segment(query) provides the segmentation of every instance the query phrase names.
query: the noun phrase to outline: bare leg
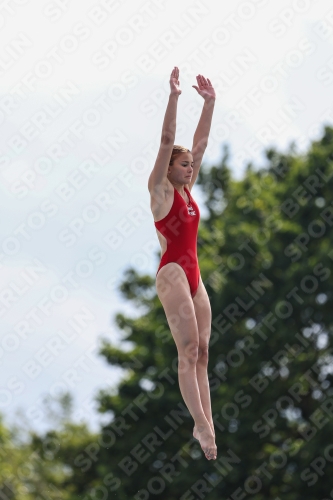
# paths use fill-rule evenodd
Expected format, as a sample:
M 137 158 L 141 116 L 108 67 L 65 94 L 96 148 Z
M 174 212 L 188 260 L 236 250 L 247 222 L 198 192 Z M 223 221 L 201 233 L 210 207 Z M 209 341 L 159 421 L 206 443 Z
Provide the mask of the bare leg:
M 198 291 L 193 299 L 199 335 L 199 352 L 196 367 L 196 372 L 200 394 L 201 401 L 204 413 L 211 426 L 213 432 L 215 437 L 214 425 L 212 415 L 211 405 L 210 390 L 207 370 L 208 368 L 208 360 L 209 356 L 208 352 L 209 348 L 209 342 L 211 331 L 211 310 L 209 298 L 201 278 L 200 276 Z M 193 432 L 194 437 L 198 438 L 197 430 L 195 425 Z
M 178 355 L 179 359 L 178 372 L 180 390 L 186 405 L 188 408 L 195 422 L 197 434 L 195 437 L 199 440 L 203 450 L 205 452 L 207 459 L 215 458 L 216 454 L 216 449 L 214 435 L 209 420 L 205 414 L 202 404 L 196 370 L 198 365 L 196 364 L 197 359 L 198 347 L 196 343 L 189 343 L 185 350 L 180 350 Z
M 215 435 L 214 425 L 212 416 L 211 405 L 210 390 L 208 378 L 207 367 L 207 363 L 204 359 L 199 357 L 198 361 L 196 365 L 196 373 L 200 394 L 201 403 L 203 408 L 204 413 L 211 427 L 214 434 Z M 194 437 L 198 440 L 198 435 L 197 430 L 195 425 L 193 432 Z
M 209 421 L 206 416 L 202 404 L 196 370 L 199 352 L 199 339 L 198 330 L 192 298 L 190 294 L 188 282 L 185 274 L 182 268 L 178 265 L 174 263 L 169 263 L 160 270 L 157 276 L 156 285 L 158 295 L 164 308 L 169 326 L 177 347 L 178 353 L 178 374 L 180 390 L 186 405 L 196 424 L 200 444 L 208 459 L 216 459 L 216 448 L 214 436 Z M 165 286 L 166 276 L 168 277 L 167 271 L 173 271 L 172 278 L 166 283 L 170 283 L 169 287 Z

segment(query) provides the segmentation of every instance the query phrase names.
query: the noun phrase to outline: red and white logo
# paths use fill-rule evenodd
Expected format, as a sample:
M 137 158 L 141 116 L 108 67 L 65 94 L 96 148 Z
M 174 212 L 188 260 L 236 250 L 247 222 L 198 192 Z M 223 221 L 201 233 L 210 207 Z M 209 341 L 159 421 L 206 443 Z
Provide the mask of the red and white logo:
M 188 214 L 192 216 L 195 216 L 196 214 L 196 213 L 193 207 L 192 206 L 188 206 Z

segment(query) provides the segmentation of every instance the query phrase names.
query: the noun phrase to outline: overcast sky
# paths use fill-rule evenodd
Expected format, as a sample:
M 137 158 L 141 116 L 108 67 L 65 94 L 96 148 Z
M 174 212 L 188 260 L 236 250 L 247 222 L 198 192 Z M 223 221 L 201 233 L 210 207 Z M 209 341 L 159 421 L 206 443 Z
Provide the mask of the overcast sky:
M 103 336 L 116 343 L 122 338 L 113 321 L 116 312 L 137 313 L 119 294 L 117 286 L 127 268 L 133 266 L 141 273 L 156 274 L 159 246 L 150 211 L 147 181 L 156 156 L 169 89 L 169 76 L 174 65 L 179 67 L 182 92 L 179 100 L 176 142 L 190 148 L 203 101 L 192 86 L 198 72 L 209 78 L 218 92 L 209 143 L 204 160 L 207 166 L 220 159 L 223 144 L 230 144 L 233 175 L 239 179 L 247 162 L 264 165 L 263 149 L 273 145 L 284 150 L 293 140 L 303 151 L 311 140 L 319 138 L 324 124 L 333 124 L 333 6 L 329 0 L 260 0 L 224 2 L 201 0 L 123 0 L 91 0 L 23 1 L 9 0 L 0 6 L 1 47 L 0 52 L 0 187 L 1 191 L 0 260 L 1 283 L 0 302 L 1 333 L 0 350 L 0 411 L 8 419 L 22 409 L 36 430 L 46 425 L 41 398 L 48 394 L 55 396 L 67 388 L 75 397 L 75 420 L 86 418 L 94 428 L 101 419 L 94 408 L 93 398 L 98 389 L 116 385 L 122 372 L 110 367 L 96 354 Z M 196 185 L 192 191 L 204 218 L 204 200 Z

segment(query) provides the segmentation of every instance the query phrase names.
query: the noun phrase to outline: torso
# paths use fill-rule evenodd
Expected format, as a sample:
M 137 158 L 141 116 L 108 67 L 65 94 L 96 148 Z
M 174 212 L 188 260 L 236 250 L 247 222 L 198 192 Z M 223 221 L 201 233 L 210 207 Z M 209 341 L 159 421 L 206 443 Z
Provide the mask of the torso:
M 174 198 L 174 192 L 175 188 L 167 178 L 165 186 L 161 186 L 158 192 L 159 197 L 156 200 L 151 194 L 151 200 L 150 205 L 154 220 L 156 222 L 163 219 L 170 211 L 173 204 Z M 165 253 L 167 246 L 166 238 L 155 228 L 161 247 L 161 256 Z M 187 204 L 189 200 L 187 193 L 185 191 L 185 200 Z M 190 191 L 187 184 L 185 187 Z

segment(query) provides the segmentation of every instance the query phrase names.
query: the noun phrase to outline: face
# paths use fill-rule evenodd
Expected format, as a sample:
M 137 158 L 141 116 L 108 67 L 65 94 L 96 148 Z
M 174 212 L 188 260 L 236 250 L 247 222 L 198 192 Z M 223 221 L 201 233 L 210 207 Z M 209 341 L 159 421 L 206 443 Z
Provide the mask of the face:
M 174 160 L 173 165 L 169 165 L 168 174 L 168 179 L 172 182 L 179 184 L 188 184 L 191 180 L 193 172 L 193 157 L 191 153 L 185 152 L 177 156 Z

